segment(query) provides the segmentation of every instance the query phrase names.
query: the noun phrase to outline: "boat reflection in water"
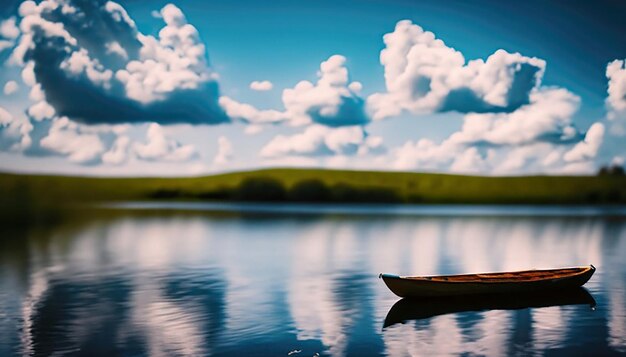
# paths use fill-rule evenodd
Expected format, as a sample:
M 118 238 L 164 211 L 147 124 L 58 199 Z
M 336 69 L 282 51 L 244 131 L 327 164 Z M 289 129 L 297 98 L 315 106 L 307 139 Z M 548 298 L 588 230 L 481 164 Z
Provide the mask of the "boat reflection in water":
M 426 319 L 441 315 L 465 312 L 477 312 L 491 310 L 517 310 L 521 309 L 573 305 L 589 305 L 593 310 L 597 302 L 585 288 L 579 288 L 550 292 L 526 294 L 502 294 L 442 297 L 426 298 L 403 298 L 394 304 L 385 318 L 383 329 L 395 324 Z

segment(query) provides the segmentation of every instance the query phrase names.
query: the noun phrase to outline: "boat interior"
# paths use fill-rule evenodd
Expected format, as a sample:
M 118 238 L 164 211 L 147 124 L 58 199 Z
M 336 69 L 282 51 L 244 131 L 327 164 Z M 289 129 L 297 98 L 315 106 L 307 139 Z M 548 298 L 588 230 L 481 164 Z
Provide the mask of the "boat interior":
M 512 282 L 531 281 L 555 279 L 582 274 L 595 268 L 591 266 L 583 267 L 559 269 L 543 270 L 531 270 L 512 272 L 490 273 L 469 274 L 440 276 L 414 277 L 403 277 L 407 279 L 434 281 L 457 282 Z

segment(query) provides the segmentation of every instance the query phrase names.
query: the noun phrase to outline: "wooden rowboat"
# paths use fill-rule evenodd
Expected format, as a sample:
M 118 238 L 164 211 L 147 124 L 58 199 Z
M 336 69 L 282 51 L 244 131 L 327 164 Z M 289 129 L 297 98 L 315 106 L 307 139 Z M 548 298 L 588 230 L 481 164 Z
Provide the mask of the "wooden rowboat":
M 467 274 L 459 275 L 402 277 L 397 275 L 381 274 L 379 276 L 393 293 L 401 297 L 411 297 L 416 298 L 427 297 L 487 294 L 527 293 L 556 290 L 579 287 L 585 284 L 595 272 L 596 268 L 591 266 L 544 270 L 531 270 L 510 272 Z

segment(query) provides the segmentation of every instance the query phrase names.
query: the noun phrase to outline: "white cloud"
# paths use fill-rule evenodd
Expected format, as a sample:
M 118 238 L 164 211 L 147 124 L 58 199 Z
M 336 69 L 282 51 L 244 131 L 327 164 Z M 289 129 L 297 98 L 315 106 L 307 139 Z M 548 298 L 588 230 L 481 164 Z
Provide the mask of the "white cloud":
M 451 172 L 466 173 L 480 173 L 485 171 L 487 167 L 487 164 L 484 157 L 480 153 L 476 147 L 470 147 L 461 152 L 455 159 L 450 167 Z
M 583 140 L 575 144 L 578 134 L 573 125 L 572 117 L 578 108 L 579 98 L 565 89 L 555 88 L 543 88 L 531 92 L 529 104 L 522 106 L 512 113 L 465 114 L 461 129 L 438 144 L 428 139 L 422 139 L 416 142 L 409 141 L 392 151 L 392 161 L 395 168 L 405 170 L 449 171 L 463 173 L 479 173 L 506 174 L 560 172 L 591 173 L 594 169 L 593 161 L 597 156 L 602 140 L 604 129 L 602 123 L 594 123 Z
M 626 136 L 626 61 L 622 60 L 614 60 L 607 65 L 606 71 L 606 75 L 608 79 L 608 95 L 606 101 L 608 109 L 607 118 L 611 121 L 610 132 L 613 135 L 621 137 Z
M 136 28 L 135 22 L 130 17 L 124 8 L 119 4 L 112 1 L 108 1 L 105 5 L 105 10 L 109 12 L 114 20 L 118 22 L 123 22 L 127 24 L 132 28 Z
M 23 116 L 16 117 L 7 110 L 0 106 L 0 149 L 20 150 L 29 147 L 32 141 L 29 134 L 33 128 L 33 127 L 29 120 Z
M 196 157 L 197 153 L 195 148 L 190 145 L 183 145 L 176 141 L 167 137 L 162 127 L 159 124 L 153 123 L 149 125 L 146 135 L 147 142 L 143 143 L 136 143 L 133 149 L 138 158 L 150 161 L 187 161 Z
M 230 140 L 224 136 L 220 136 L 218 139 L 218 150 L 216 155 L 214 159 L 214 164 L 222 166 L 228 164 L 232 160 L 233 154 L 233 146 Z
M 229 121 L 218 105 L 219 90 L 216 80 L 217 76 L 209 67 L 205 48 L 196 29 L 187 22 L 181 10 L 170 4 L 162 9 L 165 25 L 156 36 L 146 35 L 138 31 L 134 22 L 122 6 L 114 2 L 82 2 L 75 0 L 48 0 L 38 3 L 26 1 L 20 5 L 18 18 L 21 35 L 10 57 L 10 64 L 24 67 L 23 79 L 30 87 L 39 81 L 44 90 L 55 93 L 46 97 L 59 116 L 70 115 L 72 120 L 89 124 L 154 121 L 161 123 L 179 122 L 188 123 L 219 123 Z M 34 67 L 38 69 L 37 76 L 32 72 Z
M 267 80 L 262 80 L 264 81 L 254 81 L 250 83 L 249 88 L 256 91 L 267 91 L 271 90 L 273 87 L 273 83 Z
M 624 60 L 615 60 L 607 65 L 606 71 L 606 75 L 609 80 L 608 85 L 608 95 L 607 102 L 612 109 L 619 111 L 626 111 L 626 68 Z
M 48 134 L 40 142 L 41 147 L 56 153 L 68 156 L 69 161 L 79 163 L 88 163 L 99 160 L 100 155 L 105 151 L 104 145 L 97 134 L 89 133 L 88 134 L 82 133 L 78 125 L 70 120 L 66 117 L 62 117 L 54 120 Z
M 30 62 L 26 63 L 21 72 L 21 77 L 23 81 L 27 86 L 31 86 L 31 87 L 37 84 L 36 77 L 34 71 L 34 62 L 32 61 L 28 61 Z
M 37 5 L 32 1 L 24 1 L 20 6 L 18 11 L 22 17 L 19 27 L 22 33 L 17 46 L 13 51 L 9 61 L 14 64 L 23 65 L 26 52 L 36 47 L 35 38 L 41 34 L 48 38 L 59 38 L 64 40 L 69 46 L 77 46 L 77 40 L 69 34 L 62 23 L 50 21 L 42 17 L 42 13 L 52 11 L 58 7 L 58 3 L 54 1 L 44 1 Z M 68 53 L 70 49 L 66 47 L 62 49 Z
M 126 50 L 121 46 L 119 42 L 115 41 L 114 42 L 110 42 L 105 45 L 106 49 L 106 53 L 113 54 L 115 54 L 122 58 L 122 59 L 127 60 L 128 58 L 128 54 Z
M 525 57 L 516 52 L 512 54 L 500 49 L 485 60 L 479 59 L 466 62 L 464 56 L 458 51 L 448 46 L 433 34 L 408 20 L 397 22 L 395 30 L 383 36 L 385 46 L 380 55 L 380 61 L 385 70 L 386 93 L 375 93 L 368 98 L 368 106 L 376 120 L 398 115 L 405 111 L 417 114 L 452 110 L 467 112 L 511 111 L 527 102 L 530 91 L 539 85 L 546 63 L 538 58 Z
M 0 38 L 0 53 L 5 50 L 10 48 L 14 46 L 14 43 L 11 41 L 5 40 L 1 40 Z
M 250 124 L 245 126 L 244 133 L 248 135 L 255 135 L 263 131 L 263 126 L 254 124 Z
M 0 22 L 0 53 L 7 49 L 12 48 L 15 44 L 15 40 L 19 37 L 20 33 L 19 29 L 16 25 L 16 17 L 11 17 Z
M 206 61 L 206 50 L 204 45 L 200 40 L 197 30 L 193 25 L 188 24 L 182 11 L 173 4 L 169 4 L 161 9 L 161 14 L 166 25 L 159 31 L 158 38 L 141 34 L 138 35 L 138 39 L 142 44 L 139 60 L 130 61 L 125 68 L 116 72 L 115 77 L 124 84 L 127 96 L 142 103 L 147 103 L 165 99 L 167 95 L 177 90 L 191 90 L 200 88 L 202 84 L 215 79 L 215 76 L 210 70 Z
M 348 71 L 345 66 L 346 58 L 339 55 L 333 55 L 321 64 L 318 73 L 318 80 L 315 84 L 308 81 L 301 81 L 293 88 L 285 89 L 282 94 L 282 99 L 285 110 L 282 112 L 274 110 L 259 110 L 247 104 L 240 103 L 228 97 L 220 97 L 220 104 L 229 116 L 251 123 L 261 123 L 287 121 L 293 125 L 304 125 L 312 123 L 317 123 L 333 127 L 367 124 L 369 120 L 364 110 L 364 101 L 358 94 L 361 88 L 361 84 L 357 82 L 350 82 Z
M 45 119 L 52 119 L 55 115 L 55 110 L 49 103 L 44 100 L 42 100 L 28 108 L 27 114 L 36 121 L 41 121 Z
M 510 145 L 494 147 L 483 147 L 471 145 L 456 145 L 447 140 L 439 144 L 426 139 L 422 139 L 415 143 L 410 141 L 399 147 L 392 150 L 392 154 L 389 159 L 393 168 L 401 170 L 411 170 L 442 172 L 450 172 L 468 174 L 490 174 L 499 175 L 541 173 L 561 173 L 565 164 L 563 156 L 567 149 L 568 145 L 559 145 L 548 142 L 536 142 L 520 145 Z M 590 173 L 594 168 L 588 164 L 592 160 L 584 161 L 586 173 Z
M 551 88 L 534 91 L 530 96 L 530 103 L 511 113 L 491 113 L 479 114 L 473 113 L 465 115 L 462 129 L 450 137 L 450 141 L 461 144 L 478 143 L 487 143 L 497 145 L 511 145 L 529 143 L 540 140 L 550 140 L 555 141 L 572 139 L 573 132 L 572 121 L 572 115 L 578 110 L 580 99 L 568 90 Z
M 20 30 L 19 29 L 16 25 L 16 19 L 15 17 L 11 17 L 1 22 L 0 23 L 0 37 L 4 37 L 5 39 L 9 39 L 13 40 L 17 38 L 20 34 Z
M 45 101 L 45 95 L 42 89 L 40 84 L 35 84 L 31 89 L 29 93 L 29 99 L 30 99 L 35 102 Z
M 411 170 L 415 169 L 426 170 L 440 170 L 447 169 L 455 155 L 459 154 L 463 148 L 446 141 L 440 144 L 437 144 L 431 140 L 427 139 L 421 139 L 416 142 L 408 141 L 399 147 L 392 150 L 393 164 L 394 168 L 402 170 Z
M 301 133 L 290 136 L 278 135 L 262 148 L 260 154 L 262 157 L 269 158 L 288 156 L 312 156 L 365 154 L 371 151 L 382 150 L 382 138 L 369 136 L 362 127 L 356 126 L 336 128 L 330 128 L 320 125 L 313 125 L 308 127 Z
M 569 151 L 565 154 L 564 158 L 566 162 L 572 162 L 587 161 L 595 158 L 603 141 L 605 129 L 603 123 L 596 122 L 589 128 L 583 141 L 578 143 Z
M 33 125 L 27 120 L 21 120 L 11 117 L 9 122 L 0 123 L 0 148 L 15 151 L 21 151 L 31 146 L 32 140 L 30 134 L 33 129 Z
M 10 123 L 12 121 L 13 117 L 11 113 L 2 107 L 0 107 L 0 125 L 6 125 Z
M 320 64 L 319 78 L 316 84 L 306 81 L 299 82 L 294 88 L 283 90 L 282 99 L 290 119 L 295 124 L 319 123 L 330 126 L 337 126 L 365 124 L 368 120 L 363 107 L 363 101 L 350 87 L 348 71 L 345 66 L 346 58 L 339 55 L 334 55 Z
M 102 162 L 106 164 L 115 165 L 119 165 L 123 163 L 127 160 L 129 144 L 130 144 L 130 139 L 126 136 L 119 136 L 115 141 L 109 151 L 105 152 L 102 156 Z
M 64 70 L 71 75 L 77 76 L 84 73 L 91 82 L 108 89 L 111 85 L 110 81 L 113 75 L 112 71 L 103 67 L 98 61 L 89 57 L 88 52 L 84 49 L 80 49 L 80 50 L 72 52 L 72 54 L 60 64 L 60 68 Z
M 284 121 L 288 119 L 287 113 L 275 110 L 260 110 L 251 105 L 243 103 L 240 103 L 226 96 L 219 97 L 219 103 L 229 117 L 239 119 L 247 123 L 258 124 L 276 123 Z
M 13 81 L 8 81 L 4 86 L 3 91 L 6 96 L 13 94 L 19 89 L 19 86 L 17 82 Z

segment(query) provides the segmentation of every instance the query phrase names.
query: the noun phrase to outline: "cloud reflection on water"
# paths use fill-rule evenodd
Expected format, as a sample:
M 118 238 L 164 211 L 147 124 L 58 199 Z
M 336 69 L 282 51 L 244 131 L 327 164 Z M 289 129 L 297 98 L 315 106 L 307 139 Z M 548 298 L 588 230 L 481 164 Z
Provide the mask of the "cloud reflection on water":
M 234 218 L 195 215 L 187 216 L 127 217 L 89 222 L 70 229 L 55 229 L 45 236 L 46 245 L 33 238 L 26 249 L 28 271 L 25 292 L 12 288 L 14 299 L 22 300 L 19 316 L 22 334 L 19 350 L 27 354 L 53 350 L 62 345 L 66 348 L 96 348 L 98 335 L 106 328 L 115 344 L 111 351 L 157 356 L 175 353 L 187 355 L 283 353 L 301 346 L 333 356 L 343 356 L 366 344 L 370 353 L 390 356 L 470 353 L 482 355 L 504 355 L 527 350 L 536 352 L 573 346 L 585 327 L 607 323 L 606 344 L 618 351 L 624 351 L 626 323 L 624 275 L 626 270 L 620 258 L 626 251 L 626 224 L 601 219 L 452 217 L 354 218 Z M 396 299 L 376 277 L 379 272 L 426 274 L 470 272 L 589 264 L 593 263 L 600 268 L 588 287 L 608 301 L 592 316 L 587 309 L 568 306 L 509 311 L 499 310 L 448 314 L 381 329 L 383 320 Z M 0 288 L 11 288 L 17 267 L 2 253 L 0 259 L 4 273 L 0 274 Z M 11 334 L 7 322 L 0 325 L 0 335 Z M 53 347 L 45 344 L 51 335 L 61 342 Z M 58 327 L 43 324 L 51 318 L 57 319 Z

